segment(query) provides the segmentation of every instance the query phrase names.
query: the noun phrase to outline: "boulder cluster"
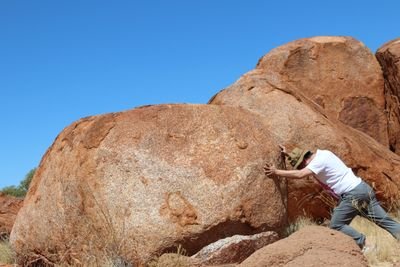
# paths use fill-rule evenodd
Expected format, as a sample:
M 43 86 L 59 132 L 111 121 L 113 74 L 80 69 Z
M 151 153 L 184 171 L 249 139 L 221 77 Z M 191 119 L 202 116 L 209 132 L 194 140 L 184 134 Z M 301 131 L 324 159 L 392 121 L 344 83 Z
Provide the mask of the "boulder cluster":
M 400 39 L 385 44 L 374 55 L 364 44 L 350 37 L 315 37 L 295 41 L 274 49 L 260 59 L 255 69 L 245 74 L 237 81 L 211 98 L 208 104 L 200 105 L 183 104 L 146 106 L 127 111 L 83 118 L 63 130 L 43 157 L 11 232 L 10 240 L 20 264 L 39 262 L 47 264 L 61 262 L 73 264 L 95 263 L 104 258 L 144 266 L 161 255 L 182 248 L 196 265 L 237 264 L 241 266 L 309 266 L 313 260 L 320 266 L 367 266 L 364 258 L 355 243 L 346 236 L 322 227 L 308 228 L 277 242 L 287 224 L 302 215 L 320 219 L 328 218 L 335 201 L 321 190 L 312 177 L 299 180 L 289 180 L 264 176 L 263 167 L 267 161 L 283 168 L 289 168 L 280 154 L 279 143 L 290 149 L 296 146 L 311 149 L 328 149 L 340 156 L 353 171 L 371 185 L 386 208 L 396 208 L 400 195 L 400 62 Z

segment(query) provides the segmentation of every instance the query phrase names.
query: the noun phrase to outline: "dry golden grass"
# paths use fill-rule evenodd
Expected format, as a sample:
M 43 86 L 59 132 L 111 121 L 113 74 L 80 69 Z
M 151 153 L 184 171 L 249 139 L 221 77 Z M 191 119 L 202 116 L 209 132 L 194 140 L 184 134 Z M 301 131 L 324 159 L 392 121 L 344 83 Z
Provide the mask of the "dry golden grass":
M 360 232 L 366 235 L 368 245 L 376 248 L 365 254 L 371 267 L 380 267 L 393 266 L 394 262 L 400 262 L 400 243 L 387 232 L 372 222 L 367 219 L 357 216 L 350 225 Z M 398 221 L 400 217 L 391 215 Z
M 0 263 L 5 264 L 13 264 L 14 262 L 14 256 L 11 248 L 8 241 L 6 240 L 2 241 L 0 241 Z
M 180 244 L 177 248 L 177 252 L 175 253 L 168 253 L 164 254 L 160 257 L 151 261 L 148 265 L 148 267 L 187 267 L 192 266 L 190 258 L 186 256 L 186 252 L 185 249 L 184 250 Z
M 286 228 L 284 232 L 284 236 L 288 236 L 306 226 L 315 225 L 316 225 L 316 221 L 315 223 L 311 218 L 305 217 L 299 217 Z
M 156 260 L 153 261 L 148 264 L 148 267 L 187 267 L 191 266 L 190 260 L 186 257 L 179 254 L 171 253 L 166 253 L 168 254 L 163 254 L 161 257 Z
M 135 265 L 127 263 L 126 262 L 102 256 L 102 257 L 90 262 L 78 263 L 71 264 L 69 263 L 60 263 L 54 264 L 54 267 L 83 267 L 81 266 L 90 267 L 99 267 L 97 266 L 106 267 L 132 267 Z

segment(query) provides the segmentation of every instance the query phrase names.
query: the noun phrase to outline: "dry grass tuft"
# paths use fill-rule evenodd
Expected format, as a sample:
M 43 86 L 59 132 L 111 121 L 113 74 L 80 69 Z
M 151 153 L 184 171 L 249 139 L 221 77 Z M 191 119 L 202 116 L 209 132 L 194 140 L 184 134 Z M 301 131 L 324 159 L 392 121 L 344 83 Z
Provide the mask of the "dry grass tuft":
M 286 237 L 303 228 L 303 227 L 312 225 L 316 225 L 318 224 L 311 219 L 312 218 L 306 217 L 299 217 L 287 227 L 284 231 L 284 236 Z
M 135 265 L 126 262 L 122 259 L 115 259 L 102 256 L 102 257 L 97 258 L 95 261 L 80 263 L 77 262 L 72 264 L 67 262 L 63 263 L 58 263 L 50 266 L 59 267 L 83 267 L 81 266 L 95 267 L 99 266 L 106 267 L 132 267 Z
M 0 264 L 13 264 L 15 261 L 13 252 L 7 239 L 2 241 L 0 241 Z
M 148 264 L 148 267 L 187 267 L 191 266 L 190 261 L 188 258 L 179 254 L 171 253 L 166 253 L 156 260 L 153 261 Z
M 368 245 L 372 246 L 376 248 L 365 254 L 365 255 L 371 267 L 376 267 L 393 266 L 394 262 L 400 262 L 400 256 L 398 252 L 400 251 L 400 243 L 386 231 L 367 219 L 358 216 L 352 221 L 351 226 L 353 227 L 358 231 L 366 235 Z M 399 221 L 399 216 L 391 215 L 395 220 Z
M 148 265 L 148 267 L 188 267 L 193 266 L 191 258 L 187 257 L 185 249 L 184 250 L 180 244 L 177 248 L 177 252 L 175 253 L 167 253 L 156 259 L 151 261 Z

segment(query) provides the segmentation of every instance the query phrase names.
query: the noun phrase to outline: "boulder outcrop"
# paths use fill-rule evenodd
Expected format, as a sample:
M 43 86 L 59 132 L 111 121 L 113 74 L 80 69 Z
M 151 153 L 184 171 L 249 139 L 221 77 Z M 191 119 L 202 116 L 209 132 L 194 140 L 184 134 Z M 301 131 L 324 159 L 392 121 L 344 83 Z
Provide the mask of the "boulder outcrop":
M 288 237 L 265 247 L 257 251 L 239 265 L 241 267 L 265 267 L 269 266 L 292 267 L 303 266 L 316 267 L 323 266 L 342 267 L 346 266 L 351 267 L 368 267 L 368 262 L 352 238 L 340 232 L 319 226 L 307 226 Z
M 87 255 L 108 256 L 139 264 L 146 263 L 155 256 L 174 251 L 179 244 L 191 256 L 207 244 L 235 234 L 253 234 L 268 230 L 279 230 L 285 223 L 284 187 L 276 180 L 266 178 L 263 172 L 263 165 L 267 160 L 279 164 L 280 155 L 275 136 L 270 133 L 262 118 L 244 109 L 212 105 L 161 105 L 144 107 L 129 111 L 86 118 L 72 124 L 61 133 L 42 159 L 33 179 L 23 207 L 18 216 L 11 235 L 11 243 L 23 264 L 25 252 L 33 252 L 51 262 L 58 262 L 61 256 L 66 262 L 88 262 Z
M 264 70 L 272 85 L 289 89 L 293 88 L 321 108 L 326 116 L 339 120 L 344 123 L 369 135 L 382 144 L 388 147 L 387 119 L 384 112 L 385 108 L 384 81 L 380 65 L 372 52 L 362 43 L 350 37 L 322 36 L 297 40 L 274 49 L 260 59 L 257 65 L 257 70 Z
M 16 217 L 19 211 L 23 204 L 23 199 L 17 198 L 0 193 L 0 237 L 5 237 L 9 236 L 10 233 L 14 224 Z
M 11 232 L 10 241 L 20 264 L 32 262 L 38 265 L 56 263 L 84 265 L 101 265 L 98 261 L 143 265 L 162 255 L 161 262 L 173 262 L 183 260 L 190 265 L 219 264 L 244 260 L 243 251 L 255 251 L 261 244 L 234 243 L 227 251 L 223 245 L 214 255 L 198 253 L 199 257 L 190 258 L 208 244 L 236 235 L 253 235 L 268 231 L 279 232 L 292 219 L 304 214 L 316 218 L 327 218 L 336 201 L 324 193 L 312 177 L 298 180 L 264 176 L 263 166 L 267 161 L 281 168 L 289 168 L 282 157 L 278 144 L 284 144 L 289 150 L 297 146 L 312 150 L 327 149 L 332 151 L 375 189 L 378 197 L 386 207 L 396 207 L 400 198 L 400 155 L 400 142 L 399 73 L 400 41 L 396 40 L 385 45 L 376 53 L 385 75 L 374 56 L 361 42 L 349 37 L 315 37 L 294 41 L 275 49 L 260 59 L 255 69 L 245 74 L 236 82 L 213 97 L 207 105 L 167 105 L 147 106 L 128 111 L 84 118 L 65 128 L 44 155 Z M 308 227 L 288 238 L 261 249 L 244 261 L 241 266 L 366 266 L 366 262 L 354 241 L 338 232 L 320 227 Z M 185 257 L 173 254 L 178 246 L 185 251 Z M 0 209 L 0 227 L 3 220 Z
M 382 118 L 382 127 L 386 129 L 385 119 L 380 115 L 384 107 L 383 95 L 377 91 L 381 90 L 378 85 L 383 81 L 378 77 L 375 63 L 363 46 L 348 38 L 320 38 L 296 41 L 273 50 L 259 61 L 256 69 L 245 74 L 236 82 L 216 95 L 210 100 L 210 104 L 236 106 L 245 108 L 262 116 L 269 129 L 282 144 L 286 144 L 289 149 L 297 146 L 313 150 L 318 149 L 329 149 L 342 158 L 347 165 L 352 168 L 355 173 L 365 179 L 377 192 L 378 197 L 389 207 L 394 206 L 400 196 L 400 157 L 390 151 L 385 144 L 387 140 L 383 132 L 375 136 L 381 143 L 370 137 L 375 135 L 370 132 L 366 134 L 368 127 L 363 132 L 354 129 L 357 125 L 347 126 L 345 121 L 340 121 L 341 106 L 348 99 L 356 96 L 365 97 L 369 102 L 374 103 L 372 117 L 377 116 Z M 335 205 L 335 201 L 321 191 L 319 186 L 315 184 L 314 178 L 288 180 L 289 192 L 288 205 L 289 217 L 294 218 L 304 214 L 316 217 L 330 217 L 330 208 Z M 320 72 L 325 75 L 326 69 L 335 69 L 340 68 L 330 73 L 348 73 L 344 78 L 349 80 L 342 86 L 348 86 L 341 90 L 337 89 L 333 90 L 334 81 L 329 81 L 329 75 L 320 80 L 310 79 L 318 76 Z M 342 52 L 353 50 L 354 46 L 363 51 L 358 53 L 356 59 L 349 59 L 340 65 L 329 66 L 329 60 L 324 60 L 325 53 L 333 56 L 333 51 L 351 56 L 350 52 Z M 352 77 L 352 72 L 344 66 L 349 62 L 353 62 L 351 68 L 362 69 L 361 63 L 356 63 L 361 55 L 365 55 L 365 74 L 372 68 L 372 74 L 364 75 L 369 79 L 363 80 L 358 74 Z M 304 55 L 292 63 L 292 59 L 294 51 L 303 51 Z M 368 110 L 360 111 L 352 110 L 359 117 L 368 117 Z M 354 78 L 360 84 L 354 88 L 350 87 Z M 317 62 L 328 62 L 329 68 Z M 302 71 L 296 69 L 298 65 L 304 67 Z M 335 81 L 341 81 L 337 76 L 333 75 Z M 332 101 L 336 97 L 342 101 Z M 293 71 L 301 73 L 294 76 Z M 311 96 L 320 96 L 319 100 Z M 380 127 L 371 124 L 375 129 Z M 326 50 L 334 50 L 331 52 L 323 52 Z M 373 61 L 369 65 L 366 61 Z M 320 70 L 312 65 L 319 66 Z M 370 82 L 373 86 L 367 87 Z

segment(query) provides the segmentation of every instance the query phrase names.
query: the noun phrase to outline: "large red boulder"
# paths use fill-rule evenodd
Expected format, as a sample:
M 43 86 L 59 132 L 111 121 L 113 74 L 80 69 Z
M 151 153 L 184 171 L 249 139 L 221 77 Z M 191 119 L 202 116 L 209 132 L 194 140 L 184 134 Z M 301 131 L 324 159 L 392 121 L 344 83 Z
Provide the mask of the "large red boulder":
M 17 215 L 19 211 L 23 204 L 23 199 L 14 197 L 0 193 L 0 237 L 5 237 L 9 236 L 10 233 L 15 221 Z
M 400 105 L 399 101 L 400 95 L 400 38 L 398 38 L 385 44 L 381 47 L 380 47 L 376 53 L 376 56 L 380 63 L 382 67 L 383 73 L 385 80 L 385 88 L 386 106 L 386 110 L 388 114 L 388 122 L 389 126 L 388 131 L 390 146 L 391 150 L 396 152 L 398 155 L 400 152 Z
M 239 265 L 241 267 L 266 267 L 270 266 L 293 267 L 301 266 L 316 267 L 324 266 L 337 267 L 368 267 L 368 262 L 352 238 L 340 232 L 319 226 L 308 226 L 286 238 L 260 249 L 253 254 Z
M 372 52 L 362 43 L 350 37 L 321 36 L 312 38 L 300 39 L 274 49 L 259 60 L 257 69 L 265 71 L 265 77 L 268 77 L 272 85 L 283 86 L 287 89 L 294 88 L 298 92 L 321 107 L 328 117 L 338 119 L 344 123 L 369 135 L 382 144 L 388 146 L 387 120 L 384 112 L 385 108 L 384 81 L 380 65 Z
M 378 116 L 383 109 L 383 94 L 374 91 L 379 89 L 380 80 L 376 72 L 376 64 L 363 46 L 352 39 L 346 38 L 321 38 L 297 41 L 273 50 L 261 59 L 256 69 L 242 76 L 237 82 L 219 93 L 210 100 L 210 104 L 236 106 L 245 108 L 262 116 L 269 129 L 280 143 L 285 144 L 290 149 L 297 146 L 312 150 L 321 149 L 329 149 L 338 155 L 355 173 L 363 178 L 376 189 L 378 196 L 388 207 L 395 206 L 400 196 L 400 157 L 389 150 L 386 144 L 385 134 L 381 133 L 374 135 L 369 126 L 362 132 L 340 121 L 340 115 L 343 110 L 337 101 L 333 101 L 334 96 L 344 101 L 358 95 L 366 98 L 371 103 L 374 111 L 369 114 L 367 109 L 362 112 L 352 110 L 353 114 L 361 117 Z M 329 217 L 331 208 L 336 204 L 333 199 L 321 192 L 320 188 L 312 177 L 304 179 L 288 179 L 289 190 L 288 207 L 290 219 L 305 214 L 315 217 Z M 322 68 L 327 60 L 324 56 L 333 54 L 330 50 L 345 54 L 349 56 L 346 62 Z M 340 90 L 333 86 L 335 81 L 330 81 L 325 72 L 336 67 L 336 71 L 331 70 L 331 73 L 348 73 L 344 78 L 345 82 L 333 75 L 334 80 L 338 80 L 342 86 L 347 86 Z M 354 74 L 346 65 L 351 62 L 351 68 L 362 69 L 361 62 L 365 63 L 364 77 L 374 77 L 362 82 L 362 77 Z M 300 56 L 292 55 L 296 50 L 303 56 L 293 63 L 291 58 Z M 352 59 L 350 51 L 356 47 L 356 59 Z M 386 129 L 385 118 L 379 115 L 382 119 L 382 127 Z M 359 81 L 360 85 L 353 89 L 351 85 Z M 364 60 L 359 59 L 360 55 L 365 55 Z M 320 80 L 315 80 L 314 77 L 324 77 Z M 292 75 L 292 71 L 303 74 Z M 321 70 L 317 69 L 313 64 L 320 66 Z M 298 64 L 304 68 L 301 72 Z M 370 137 L 375 136 L 380 142 Z M 367 74 L 369 69 L 373 74 Z M 373 86 L 368 88 L 368 82 Z M 363 85 L 365 90 L 359 90 Z M 367 64 L 370 59 L 373 63 Z M 313 99 L 312 96 L 321 96 Z M 361 48 L 364 52 L 358 52 Z M 380 128 L 375 125 L 370 126 Z M 301 62 L 310 62 L 306 64 Z
M 142 265 L 163 252 L 172 252 L 179 244 L 190 256 L 206 245 L 234 234 L 253 234 L 267 230 L 280 230 L 286 223 L 286 213 L 282 192 L 284 188 L 275 180 L 266 178 L 263 172 L 263 166 L 266 161 L 279 162 L 280 158 L 276 136 L 272 134 L 262 118 L 246 110 L 239 108 L 210 105 L 161 105 L 138 108 L 134 110 L 82 119 L 63 130 L 43 158 L 33 179 L 23 207 L 19 213 L 11 235 L 11 243 L 21 264 L 27 260 L 23 255 L 39 255 L 51 262 L 64 261 L 72 263 L 98 264 L 89 260 L 107 257 Z

